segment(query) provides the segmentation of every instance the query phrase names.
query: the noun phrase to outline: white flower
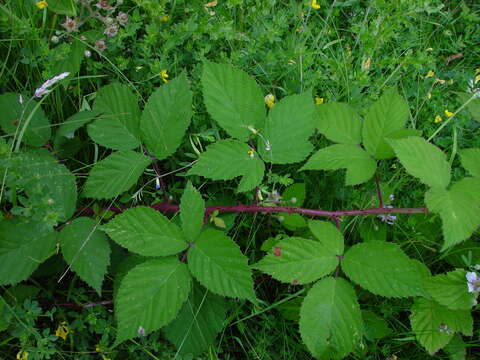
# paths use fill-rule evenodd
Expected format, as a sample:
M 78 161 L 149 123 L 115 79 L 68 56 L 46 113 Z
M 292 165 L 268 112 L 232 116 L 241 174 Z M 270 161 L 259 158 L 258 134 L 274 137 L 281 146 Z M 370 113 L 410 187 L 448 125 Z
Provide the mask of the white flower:
M 143 336 L 145 336 L 145 329 L 141 326 L 139 326 L 138 331 L 138 335 Z
M 23 96 L 21 95 L 19 95 L 19 99 L 18 100 L 20 104 L 23 104 L 24 102 Z
M 389 225 L 393 225 L 397 217 L 393 215 L 387 214 L 380 214 L 382 215 L 378 215 L 378 219 L 379 217 L 381 221 L 385 222 Z M 388 208 L 393 208 L 393 206 L 389 205 L 385 207 Z
M 91 57 L 91 51 L 87 50 L 85 50 L 84 55 L 84 56 L 88 58 Z
M 389 196 L 389 200 L 392 201 L 395 199 L 395 195 L 394 194 L 390 194 Z
M 156 177 L 155 182 L 155 187 L 157 190 L 161 188 L 160 179 L 159 177 Z
M 70 73 L 68 72 L 64 72 L 50 79 L 43 83 L 40 87 L 35 90 L 34 97 L 39 98 L 47 94 L 52 90 L 48 88 L 54 85 L 54 84 L 62 80 L 67 77 Z
M 480 279 L 476 272 L 467 272 L 466 276 L 467 282 L 468 291 L 469 293 L 480 292 Z

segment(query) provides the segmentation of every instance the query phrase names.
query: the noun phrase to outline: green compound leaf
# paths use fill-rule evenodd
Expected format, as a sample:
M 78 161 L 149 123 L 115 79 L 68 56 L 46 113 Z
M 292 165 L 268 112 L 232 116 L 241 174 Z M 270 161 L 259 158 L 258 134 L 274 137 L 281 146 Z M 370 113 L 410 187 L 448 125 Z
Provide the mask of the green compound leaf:
M 101 227 L 113 240 L 130 251 L 145 256 L 165 256 L 177 254 L 187 248 L 187 244 L 179 228 L 156 210 L 142 206 L 128 209 L 105 225 Z
M 369 241 L 369 242 L 357 244 L 353 246 L 346 252 L 342 262 L 342 269 L 351 280 L 371 292 L 378 295 L 390 297 L 423 296 L 424 292 L 422 282 L 424 277 L 430 275 L 419 268 L 416 262 L 405 255 L 397 244 L 378 241 Z
M 342 255 L 344 251 L 344 239 L 342 233 L 330 222 L 315 220 L 311 220 L 308 224 L 309 228 L 312 233 L 322 244 L 336 255 Z
M 300 331 L 303 341 L 311 353 L 319 359 L 342 359 L 350 353 L 360 344 L 363 334 L 363 325 L 360 311 L 355 292 L 350 283 L 341 278 L 335 278 L 328 277 L 317 282 L 309 291 L 302 304 L 300 312 Z
M 457 270 L 427 278 L 424 281 L 424 286 L 429 295 L 440 304 L 454 310 L 462 309 L 467 310 L 471 309 L 476 303 L 476 294 L 468 292 L 466 276 L 466 271 L 458 268 Z
M 307 139 L 313 135 L 315 127 L 314 124 L 315 106 L 309 92 L 298 95 L 292 95 L 283 99 L 270 110 L 268 118 L 265 121 L 261 130 L 262 137 L 259 137 L 257 149 L 264 160 L 276 164 L 286 164 L 298 162 L 304 160 L 313 149 L 313 145 Z M 269 150 L 267 150 L 267 142 L 269 145 Z
M 248 260 L 241 252 L 237 244 L 222 232 L 217 230 L 207 229 L 200 236 L 188 252 L 188 268 L 196 279 L 204 286 L 212 292 L 225 296 L 250 300 L 254 302 L 256 298 L 253 288 L 253 281 L 251 275 L 251 271 L 248 265 Z
M 191 279 L 186 265 L 174 257 L 147 260 L 135 267 L 125 275 L 121 282 L 115 302 L 115 310 L 118 326 L 117 336 L 114 346 L 126 340 L 139 336 L 142 332 L 146 335 L 158 329 L 167 324 L 175 318 L 189 294 Z
M 299 170 L 331 170 L 346 169 L 346 185 L 355 185 L 363 183 L 369 180 L 373 175 L 376 169 L 376 161 L 368 155 L 363 149 L 356 145 L 344 144 L 337 144 L 321 149 L 314 154 L 313 154 L 304 166 Z
M 190 241 L 195 241 L 201 231 L 203 225 L 205 213 L 205 202 L 200 194 L 189 181 L 181 198 L 180 209 L 180 216 L 182 223 L 182 228 L 185 235 Z
M 88 133 L 92 140 L 101 145 L 116 150 L 131 150 L 140 146 L 140 131 L 139 127 L 140 119 L 140 111 L 137 97 L 127 86 L 116 83 L 102 87 L 98 92 L 94 103 L 93 110 L 103 115 L 92 123 L 88 125 Z
M 325 246 L 321 243 L 317 241 L 296 237 L 292 237 L 280 241 L 270 250 L 268 255 L 252 266 L 254 268 L 269 274 L 276 279 L 283 282 L 297 284 L 305 284 L 316 280 L 332 272 L 337 266 L 339 262 L 334 250 Z
M 200 175 L 213 180 L 230 180 L 242 175 L 238 188 L 238 192 L 245 192 L 253 189 L 260 183 L 263 178 L 265 167 L 263 162 L 255 152 L 251 153 L 252 149 L 247 145 L 235 140 L 221 140 L 207 147 L 206 152 L 202 153 L 199 159 L 193 166 L 188 173 L 188 175 Z
M 248 127 L 256 128 L 257 124 L 264 120 L 265 116 L 265 106 L 261 89 L 254 79 L 250 77 L 245 73 L 227 64 L 217 64 L 205 61 L 204 65 L 202 78 L 203 94 L 205 104 L 209 113 L 216 122 L 231 136 L 244 141 L 252 134 Z
M 227 310 L 226 303 L 223 297 L 213 294 L 194 281 L 190 295 L 180 311 L 177 317 L 164 329 L 168 340 L 174 344 L 178 350 L 179 355 L 184 355 L 191 354 L 195 356 L 199 355 L 207 349 L 207 347 L 213 343 L 216 336 L 223 326 Z
M 390 139 L 389 141 L 401 163 L 404 166 L 408 173 L 420 179 L 425 184 L 431 187 L 446 188 L 450 182 L 450 166 L 444 153 L 437 147 L 429 143 L 424 139 L 420 137 L 409 137 L 404 139 L 394 140 Z
M 110 246 L 107 238 L 101 231 L 97 230 L 98 223 L 94 220 L 86 217 L 81 217 L 74 220 L 62 229 L 59 235 L 59 241 L 63 256 L 69 265 L 79 276 L 83 280 L 93 288 L 100 295 L 103 280 L 110 262 Z
M 14 219 L 0 221 L 0 285 L 12 285 L 27 279 L 37 268 L 41 263 L 54 253 L 58 233 L 50 230 L 44 223 L 31 221 L 26 222 L 14 217 Z
M 64 165 L 58 164 L 56 159 L 45 149 L 38 149 L 30 151 L 14 154 L 9 158 L 0 159 L 0 166 L 1 174 L 4 174 L 3 170 L 6 170 L 6 174 L 5 183 L 10 186 L 14 186 L 18 189 L 23 188 L 29 199 L 36 210 L 41 211 L 45 209 L 45 218 L 55 224 L 68 219 L 74 214 L 76 208 L 77 192 L 75 177 Z
M 356 145 L 361 143 L 362 137 L 362 122 L 356 111 L 350 106 L 348 104 L 332 102 L 316 107 L 316 126 L 320 133 L 332 141 L 339 143 Z
M 472 234 L 480 225 L 480 216 L 478 216 L 480 209 L 480 178 L 465 178 L 460 181 L 453 184 L 449 190 L 439 189 L 430 189 L 425 195 L 425 202 L 430 211 L 439 214 L 442 220 L 442 224 L 444 239 L 443 251 L 469 238 Z
M 472 148 L 470 149 L 464 149 L 460 151 L 461 159 L 461 164 L 471 175 L 476 177 L 480 177 L 480 148 Z
M 472 336 L 473 320 L 469 310 L 452 310 L 438 303 L 433 300 L 421 298 L 416 298 L 411 310 L 410 321 L 412 328 L 419 343 L 426 348 L 429 353 L 433 354 L 446 345 L 447 345 L 454 335 L 454 332 L 461 332 L 468 336 Z
M 24 97 L 22 98 L 23 104 L 20 103 L 21 95 L 13 93 L 7 93 L 0 96 L 0 128 L 8 135 L 13 136 L 18 135 L 26 121 L 37 105 L 35 100 L 29 100 Z M 43 111 L 41 107 L 38 107 L 33 114 L 24 134 L 22 141 L 31 146 L 39 147 L 43 145 L 49 140 L 51 135 L 50 122 Z
M 151 162 L 145 155 L 134 151 L 119 151 L 110 155 L 106 158 L 94 165 L 86 182 L 84 196 L 99 199 L 107 199 L 112 198 L 131 188 L 137 181 L 145 169 Z
M 397 93 L 396 89 L 392 88 L 384 93 L 370 108 L 365 119 L 363 129 L 363 144 L 368 153 L 377 159 L 387 159 L 393 157 L 394 153 L 390 146 L 385 140 L 397 131 L 403 128 L 409 116 L 409 110 L 408 105 L 402 97 Z
M 176 151 L 189 125 L 192 114 L 192 93 L 190 90 L 186 75 L 182 75 L 157 89 L 150 97 L 143 111 L 140 125 L 142 134 L 142 138 L 149 151 L 159 160 L 165 159 Z

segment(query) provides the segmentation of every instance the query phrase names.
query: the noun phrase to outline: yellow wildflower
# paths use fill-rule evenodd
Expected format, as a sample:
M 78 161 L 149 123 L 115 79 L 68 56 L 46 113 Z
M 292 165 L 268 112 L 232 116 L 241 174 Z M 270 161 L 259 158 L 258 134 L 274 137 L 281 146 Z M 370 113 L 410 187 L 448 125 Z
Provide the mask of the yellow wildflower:
M 265 102 L 268 107 L 271 108 L 275 105 L 275 98 L 273 94 L 267 94 L 264 99 Z
M 476 69 L 475 72 L 476 73 L 480 73 L 480 67 Z
M 443 120 L 441 116 L 437 115 L 435 118 L 434 122 L 437 123 L 439 123 Z
M 435 81 L 441 84 L 445 84 L 445 80 L 437 78 Z
M 432 96 L 430 92 L 427 94 L 427 99 L 431 99 Z
M 321 7 L 317 2 L 317 0 L 312 0 L 311 3 L 311 7 L 314 9 L 320 9 Z
M 169 76 L 167 72 L 167 70 L 161 70 L 160 73 L 162 79 L 164 83 L 167 83 L 168 81 Z
M 254 151 L 251 149 L 250 148 L 247 152 L 247 153 L 249 156 L 249 157 L 253 158 L 254 156 Z
M 433 77 L 435 73 L 431 70 L 429 71 L 428 71 L 427 75 L 424 77 L 428 78 Z
M 38 1 L 36 4 L 36 5 L 39 9 L 43 9 L 48 6 L 48 5 L 47 1 L 41 0 L 43 1 Z
M 60 337 L 64 340 L 66 340 L 67 336 L 70 332 L 67 322 L 61 322 L 55 332 L 55 336 Z
M 160 20 L 162 22 L 168 22 L 169 20 L 169 16 L 165 15 L 161 17 Z
M 315 104 L 319 105 L 324 103 L 324 98 L 320 97 L 315 97 Z
M 480 80 L 480 74 L 478 75 L 476 75 L 474 81 L 475 84 L 479 82 Z
M 447 117 L 451 117 L 455 114 L 454 113 L 450 112 L 447 108 L 444 112 Z
M 16 358 L 18 360 L 28 360 L 29 353 L 25 351 L 22 350 L 17 353 Z

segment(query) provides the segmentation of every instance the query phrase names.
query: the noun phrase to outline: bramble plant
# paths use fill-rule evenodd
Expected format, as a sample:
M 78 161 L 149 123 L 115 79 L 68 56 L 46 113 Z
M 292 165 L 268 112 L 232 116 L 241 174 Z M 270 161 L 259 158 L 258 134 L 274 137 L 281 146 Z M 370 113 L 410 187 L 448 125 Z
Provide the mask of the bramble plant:
M 192 118 L 192 93 L 185 73 L 154 90 L 141 110 L 138 95 L 126 85 L 114 83 L 98 89 L 92 109 L 75 114 L 55 131 L 55 147 L 85 126 L 90 137 L 96 144 L 110 150 L 105 158 L 95 163 L 85 180 L 78 179 L 47 150 L 38 148 L 51 137 L 41 102 L 56 82 L 68 81 L 68 73 L 59 75 L 42 85 L 28 101 L 20 94 L 9 93 L 0 96 L 2 130 L 9 135 L 2 143 L 2 197 L 10 210 L 0 224 L 0 284 L 11 286 L 28 279 L 41 264 L 59 250 L 72 270 L 100 295 L 111 257 L 111 240 L 130 252 L 114 282 L 114 303 L 117 331 L 112 349 L 128 339 L 145 336 L 164 327 L 167 338 L 182 352 L 198 354 L 210 344 L 221 329 L 227 310 L 224 297 L 250 301 L 256 307 L 263 303 L 255 294 L 253 274 L 260 271 L 283 283 L 304 286 L 305 295 L 299 310 L 299 328 L 302 340 L 317 359 L 341 359 L 365 347 L 366 331 L 373 321 L 385 326 L 377 314 L 361 310 L 357 293 L 363 289 L 379 296 L 391 298 L 413 298 L 409 322 L 417 340 L 432 355 L 460 335 L 473 336 L 472 314 L 480 288 L 478 267 L 462 268 L 433 276 L 421 259 L 410 257 L 398 244 L 373 237 L 357 243 L 347 242 L 342 233 L 342 217 L 375 214 L 390 225 L 396 220 L 395 214 L 441 218 L 444 238 L 440 251 L 444 252 L 470 238 L 480 224 L 480 148 L 459 149 L 461 164 L 469 175 L 451 182 L 451 163 L 440 149 L 421 137 L 418 131 L 404 128 L 409 115 L 408 105 L 393 87 L 389 89 L 361 116 L 350 104 L 334 102 L 316 105 L 311 91 L 288 96 L 275 103 L 270 100 L 267 113 L 262 90 L 253 78 L 229 65 L 204 60 L 202 79 L 203 98 L 209 114 L 227 136 L 218 138 L 203 151 L 191 144 L 199 158 L 188 166 L 187 181 L 178 206 L 167 195 L 163 201 L 131 207 L 112 205 L 136 184 L 151 164 L 156 172 L 142 187 L 153 186 L 167 194 L 158 163 L 171 157 L 183 143 Z M 369 182 L 376 183 L 378 206 L 373 208 L 332 211 L 301 208 L 306 196 L 304 183 L 292 184 L 283 194 L 273 193 L 263 200 L 264 173 L 274 165 L 304 163 L 298 170 L 305 173 L 345 169 L 345 186 L 353 186 Z M 253 264 L 225 230 L 227 224 L 219 216 L 227 212 L 273 213 L 290 229 L 304 228 L 301 234 L 272 239 L 261 248 L 268 253 Z M 396 157 L 408 173 L 426 185 L 425 207 L 403 208 L 387 206 L 376 174 L 380 163 Z M 212 180 L 239 180 L 236 193 L 254 193 L 253 204 L 207 205 L 200 191 L 191 182 L 200 183 L 198 176 Z M 79 197 L 97 200 L 108 200 L 108 206 L 77 209 L 77 183 L 85 183 Z M 310 139 L 316 131 L 334 144 L 316 150 Z M 477 103 L 478 92 L 473 92 L 464 104 Z M 61 326 L 57 336 L 67 335 L 68 327 Z M 161 213 L 179 214 L 171 219 Z

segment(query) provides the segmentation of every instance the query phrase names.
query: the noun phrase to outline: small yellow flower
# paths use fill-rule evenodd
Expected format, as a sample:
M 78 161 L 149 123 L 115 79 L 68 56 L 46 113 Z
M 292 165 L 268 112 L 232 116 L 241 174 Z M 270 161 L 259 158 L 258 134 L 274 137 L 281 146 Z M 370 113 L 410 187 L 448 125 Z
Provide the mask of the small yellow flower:
M 168 22 L 170 18 L 168 17 L 170 16 L 165 15 L 161 17 L 160 20 L 162 22 Z
M 480 73 L 480 67 L 476 69 L 475 72 L 476 73 Z
M 445 84 L 446 81 L 442 79 L 437 78 L 435 81 L 441 84 Z
M 427 75 L 424 77 L 428 78 L 433 77 L 435 73 L 431 70 L 429 71 L 428 71 Z
M 311 3 L 311 7 L 314 9 L 320 9 L 321 7 L 317 2 L 317 0 L 312 0 Z
M 324 103 L 324 98 L 320 97 L 315 97 L 315 104 L 319 105 Z
M 47 1 L 41 0 L 43 1 L 38 1 L 36 4 L 36 5 L 39 9 L 43 9 L 48 6 L 48 5 Z
M 29 353 L 25 351 L 22 350 L 17 353 L 16 358 L 18 360 L 28 360 Z
M 430 47 L 425 50 L 427 51 L 433 51 L 434 49 Z
M 266 105 L 270 108 L 272 108 L 275 104 L 275 98 L 273 94 L 267 94 L 264 99 Z
M 437 123 L 439 123 L 443 120 L 441 116 L 437 115 L 435 118 L 434 122 Z
M 480 80 L 480 74 L 478 75 L 476 75 L 474 81 L 475 84 L 479 82 Z
M 168 81 L 169 76 L 167 72 L 167 70 L 161 70 L 160 73 L 162 79 L 164 83 L 167 83 Z
M 451 117 L 455 114 L 454 113 L 450 112 L 447 108 L 444 112 L 447 117 Z
M 64 340 L 66 340 L 67 336 L 70 332 L 67 322 L 63 321 L 65 322 L 61 322 L 55 332 L 55 336 L 60 337 Z
M 431 99 L 432 96 L 430 92 L 427 94 L 427 99 Z
M 247 152 L 247 153 L 249 156 L 249 157 L 253 158 L 254 156 L 254 151 L 251 149 L 250 148 Z

